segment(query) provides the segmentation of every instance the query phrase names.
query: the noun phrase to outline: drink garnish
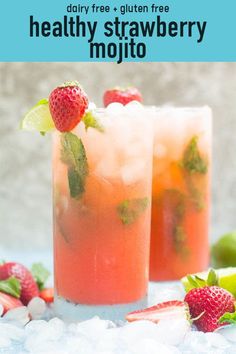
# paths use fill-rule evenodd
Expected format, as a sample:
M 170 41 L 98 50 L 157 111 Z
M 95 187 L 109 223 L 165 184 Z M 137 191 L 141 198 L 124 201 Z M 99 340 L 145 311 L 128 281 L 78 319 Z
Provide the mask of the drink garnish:
M 39 290 L 41 290 L 43 289 L 48 278 L 50 274 L 50 272 L 44 267 L 42 263 L 35 263 L 32 265 L 31 272 L 38 286 Z
M 97 130 L 102 133 L 104 132 L 104 128 L 101 124 L 98 119 L 93 113 L 94 112 L 88 111 L 84 116 L 82 120 L 83 121 L 85 125 L 85 129 L 87 130 L 89 128 L 93 128 Z
M 184 256 L 187 256 L 189 251 L 186 246 L 187 235 L 186 234 L 183 225 L 183 220 L 185 215 L 186 207 L 186 196 L 180 191 L 176 189 L 166 189 L 158 200 L 158 203 L 161 203 L 161 207 L 164 213 L 168 213 L 168 221 L 173 238 L 173 244 L 176 252 Z
M 62 162 L 68 166 L 68 180 L 71 198 L 80 199 L 84 192 L 85 188 L 86 178 L 88 174 L 88 164 L 85 149 L 81 139 L 71 132 L 61 134 L 61 158 Z
M 20 282 L 16 277 L 12 276 L 5 280 L 1 280 L 0 283 L 0 291 L 9 294 L 13 296 L 13 297 L 20 298 L 21 291 L 21 287 Z
M 203 210 L 205 206 L 205 203 L 203 191 L 195 186 L 194 176 L 198 173 L 199 177 L 197 178 L 201 178 L 200 176 L 205 175 L 208 171 L 208 165 L 206 160 L 200 153 L 198 147 L 198 136 L 193 136 L 186 147 L 184 151 L 183 158 L 180 164 L 184 171 L 185 182 L 190 195 L 190 198 L 196 210 L 199 211 Z
M 198 148 L 198 136 L 193 136 L 185 149 L 183 156 L 183 161 L 182 159 L 181 165 L 185 170 L 192 174 L 195 173 L 206 174 L 208 170 L 208 167 L 207 162 L 201 155 Z
M 86 94 L 83 90 L 81 86 L 76 82 L 67 82 L 64 84 L 59 86 L 52 91 L 49 97 L 49 107 L 51 114 L 52 118 L 57 129 L 62 132 L 67 132 L 72 130 L 81 120 L 84 115 L 86 110 L 88 107 L 88 98 Z
M 20 124 L 20 129 L 28 131 L 35 131 L 35 130 L 44 134 L 49 131 L 54 130 L 55 126 L 50 113 L 49 108 L 48 100 L 46 99 L 42 99 L 25 115 Z
M 116 102 L 120 103 L 124 105 L 128 104 L 129 102 L 134 101 L 142 102 L 142 96 L 138 89 L 134 87 L 129 87 L 125 88 L 115 87 L 115 88 L 105 91 L 103 98 L 104 106 L 106 107 L 110 104 Z
M 149 205 L 149 199 L 146 197 L 142 198 L 130 199 L 125 200 L 120 203 L 117 208 L 118 214 L 120 219 L 124 225 L 130 225 L 135 222 L 138 217 L 144 212 Z

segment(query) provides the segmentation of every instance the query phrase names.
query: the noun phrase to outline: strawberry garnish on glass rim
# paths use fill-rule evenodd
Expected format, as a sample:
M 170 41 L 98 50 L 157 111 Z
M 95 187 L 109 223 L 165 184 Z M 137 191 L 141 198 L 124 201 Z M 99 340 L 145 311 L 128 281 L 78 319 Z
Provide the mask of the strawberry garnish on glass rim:
M 117 102 L 122 104 L 125 105 L 132 101 L 135 101 L 142 102 L 143 100 L 142 96 L 138 89 L 134 87 L 129 87 L 125 88 L 115 87 L 117 88 L 110 89 L 104 92 L 103 101 L 105 107 L 107 107 L 109 104 Z
M 187 320 L 189 319 L 189 313 L 187 304 L 183 301 L 173 300 L 174 301 L 169 301 L 157 304 L 157 305 L 141 310 L 135 311 L 128 314 L 127 313 L 126 319 L 129 323 L 130 322 L 141 320 L 148 320 L 157 323 L 161 320 L 165 319 L 166 320 L 170 320 L 178 318 L 183 318 Z
M 51 114 L 52 118 L 57 129 L 62 132 L 67 132 L 72 130 L 81 120 L 84 115 L 89 103 L 87 95 L 77 81 L 67 82 L 60 86 L 59 86 L 52 91 L 49 97 L 49 107 Z
M 48 99 L 46 98 L 42 99 L 26 114 L 21 122 L 20 127 L 22 130 L 33 131 L 39 131 L 44 135 L 45 133 L 56 129 L 62 132 L 68 132 L 74 129 L 77 124 L 82 120 L 88 107 L 89 103 L 87 95 L 77 81 L 70 81 L 56 87 L 50 94 Z

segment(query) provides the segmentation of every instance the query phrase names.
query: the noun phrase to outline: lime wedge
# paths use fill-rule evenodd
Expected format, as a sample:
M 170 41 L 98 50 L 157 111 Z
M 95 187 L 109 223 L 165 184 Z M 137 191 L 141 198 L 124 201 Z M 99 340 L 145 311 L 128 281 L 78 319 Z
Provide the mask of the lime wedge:
M 216 269 L 215 271 L 218 276 L 219 286 L 227 290 L 233 294 L 236 298 L 236 267 L 229 267 L 227 268 Z M 186 276 L 181 279 L 181 281 L 186 291 L 186 292 L 190 291 L 193 287 Z M 193 274 L 193 275 L 197 276 L 204 280 L 206 280 L 208 275 L 208 271 L 204 272 Z
M 26 114 L 21 122 L 20 127 L 20 129 L 28 131 L 37 131 L 43 133 L 47 132 L 55 128 L 55 126 L 51 116 L 47 99 L 42 99 Z

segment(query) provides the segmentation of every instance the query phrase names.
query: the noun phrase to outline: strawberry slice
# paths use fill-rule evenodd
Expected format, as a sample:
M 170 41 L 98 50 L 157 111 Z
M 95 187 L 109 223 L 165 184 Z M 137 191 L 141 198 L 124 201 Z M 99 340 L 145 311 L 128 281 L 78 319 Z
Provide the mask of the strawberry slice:
M 42 298 L 46 303 L 52 303 L 54 299 L 54 289 L 52 288 L 46 288 L 42 290 L 39 295 L 41 299 Z
M 129 313 L 126 317 L 127 322 L 131 322 L 139 320 L 148 320 L 157 323 L 161 320 L 164 319 L 172 320 L 170 319 L 183 318 L 188 319 L 188 308 L 185 302 L 181 301 L 173 300 L 175 301 L 169 301 L 157 304 L 157 305 L 147 308 L 143 310 L 136 311 Z
M 3 307 L 3 313 L 4 315 L 7 311 L 17 307 L 23 306 L 22 302 L 18 299 L 10 295 L 6 294 L 2 292 L 0 292 L 0 303 Z

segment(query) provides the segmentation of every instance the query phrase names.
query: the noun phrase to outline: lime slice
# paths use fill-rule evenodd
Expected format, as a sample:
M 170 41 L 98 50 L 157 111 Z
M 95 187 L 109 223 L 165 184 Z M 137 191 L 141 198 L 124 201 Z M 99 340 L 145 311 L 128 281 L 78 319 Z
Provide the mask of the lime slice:
M 28 131 L 37 131 L 43 133 L 47 132 L 55 128 L 55 126 L 50 113 L 49 109 L 48 100 L 46 99 L 42 99 L 26 114 L 21 122 L 20 127 L 20 129 Z
M 236 298 L 236 267 L 230 267 L 226 268 L 216 269 L 215 272 L 217 273 L 218 277 L 219 286 L 227 290 L 233 294 Z M 181 279 L 181 281 L 186 291 L 186 292 L 190 291 L 193 287 L 186 276 Z M 206 280 L 209 272 L 207 271 L 205 272 L 197 273 L 192 275 L 197 276 L 204 280 Z

